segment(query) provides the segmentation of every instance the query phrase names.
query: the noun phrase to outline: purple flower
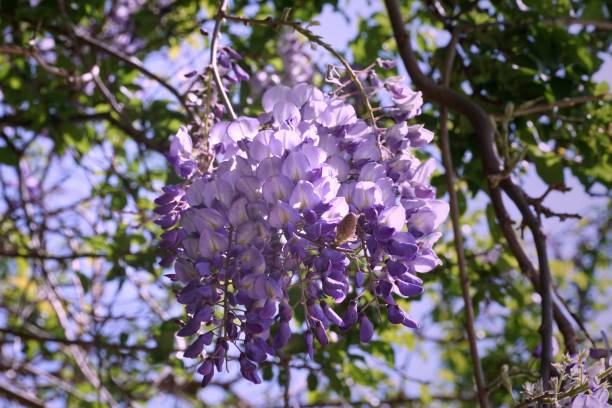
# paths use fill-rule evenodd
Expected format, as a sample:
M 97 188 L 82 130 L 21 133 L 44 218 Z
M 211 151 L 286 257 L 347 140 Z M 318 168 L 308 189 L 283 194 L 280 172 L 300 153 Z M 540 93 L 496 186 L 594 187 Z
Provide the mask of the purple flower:
M 420 114 L 422 104 L 423 104 L 422 94 L 420 91 L 414 92 L 404 83 L 404 78 L 389 78 L 385 83 L 386 90 L 388 90 L 396 108 L 396 120 L 403 121 L 413 118 Z
M 258 366 L 286 346 L 293 333 L 305 337 L 307 353 L 313 358 L 316 346 L 326 346 L 330 342 L 329 330 L 344 331 L 358 330 L 360 340 L 366 344 L 374 337 L 374 326 L 365 313 L 367 308 L 383 304 L 390 322 L 417 329 L 418 323 L 397 306 L 396 299 L 417 296 L 423 292 L 423 282 L 414 274 L 428 272 L 441 263 L 432 248 L 441 235 L 438 230 L 448 213 L 448 204 L 435 199 L 435 190 L 428 184 L 436 163 L 432 160 L 421 162 L 412 152 L 432 141 L 433 134 L 419 125 L 408 126 L 400 121 L 415 116 L 420 109 L 421 97 L 398 80 L 384 82 L 394 104 L 391 115 L 401 122 L 386 130 L 374 128 L 357 117 L 355 108 L 336 96 L 326 94 L 309 84 L 277 85 L 266 90 L 261 101 L 264 113 L 257 118 L 242 116 L 232 121 L 216 121 L 207 136 L 213 163 L 196 163 L 187 129 L 181 128 L 172 142 L 168 159 L 185 183 L 164 187 L 162 195 L 155 200 L 156 223 L 164 228 L 159 245 L 164 252 L 163 266 L 174 264 L 174 273 L 167 276 L 184 287 L 177 292 L 177 301 L 184 305 L 187 316 L 178 336 L 197 336 L 184 351 L 185 358 L 207 357 L 198 369 L 204 386 L 222 369 L 231 343 L 239 350 L 240 372 L 245 379 L 259 384 Z M 227 47 L 219 52 L 219 67 L 225 82 L 246 79 L 246 73 L 235 63 L 241 57 Z M 293 325 L 288 293 L 292 285 L 300 285 L 306 326 Z M 359 258 L 359 271 L 350 266 L 354 258 Z M 330 305 L 334 304 L 344 311 L 340 316 Z M 368 74 L 372 85 L 376 86 L 376 75 Z M 375 296 L 378 302 L 367 303 Z
M 364 343 L 368 343 L 371 339 L 373 335 L 374 329 L 372 324 L 365 314 L 363 313 L 359 319 L 359 323 L 360 327 L 359 334 L 360 341 Z
M 168 159 L 173 166 L 177 175 L 182 178 L 187 179 L 191 178 L 197 170 L 197 163 L 191 159 L 192 151 L 193 147 L 191 138 L 187 132 L 186 127 L 180 127 L 177 133 L 172 140 L 170 146 L 170 150 L 168 154 Z
M 376 183 L 369 181 L 360 181 L 355 184 L 352 196 L 352 202 L 357 210 L 364 210 L 371 207 L 383 204 L 382 190 L 380 188 Z

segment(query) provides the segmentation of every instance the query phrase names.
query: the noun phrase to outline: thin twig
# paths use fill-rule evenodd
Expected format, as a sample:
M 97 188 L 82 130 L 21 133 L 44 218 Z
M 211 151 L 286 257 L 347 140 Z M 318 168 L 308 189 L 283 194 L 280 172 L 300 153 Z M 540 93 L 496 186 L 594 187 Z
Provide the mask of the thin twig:
M 231 104 L 220 76 L 217 64 L 217 53 L 218 39 L 223 18 L 225 14 L 225 10 L 227 7 L 227 0 L 222 0 L 218 10 L 211 39 L 210 64 L 212 69 L 214 81 L 223 103 L 233 121 L 236 119 L 236 115 Z
M 591 102 L 600 102 L 612 99 L 612 94 L 603 94 L 601 95 L 589 95 L 573 97 L 568 97 L 552 103 L 532 106 L 523 108 L 519 108 L 513 112 L 511 117 L 516 117 L 539 114 L 559 109 L 574 107 L 574 106 Z M 495 114 L 493 116 L 497 122 L 508 118 L 503 114 Z
M 357 88 L 358 93 L 360 94 L 366 109 L 371 124 L 376 128 L 376 120 L 373 109 L 363 85 L 355 72 L 347 60 L 328 43 L 324 41 L 321 37 L 304 27 L 298 22 L 283 19 L 275 20 L 270 18 L 264 19 L 254 19 L 237 16 L 224 15 L 228 20 L 240 22 L 246 25 L 251 24 L 275 27 L 282 25 L 290 27 L 303 35 L 312 42 L 321 46 L 336 58 L 344 67 Z
M 115 49 L 100 41 L 82 32 L 75 31 L 75 35 L 77 39 L 122 61 L 139 71 L 146 76 L 155 81 L 168 90 L 179 102 L 193 121 L 199 124 L 200 120 L 197 115 L 194 114 L 179 91 L 158 75 L 154 73 L 144 66 L 144 64 L 135 57 L 127 55 L 120 51 Z

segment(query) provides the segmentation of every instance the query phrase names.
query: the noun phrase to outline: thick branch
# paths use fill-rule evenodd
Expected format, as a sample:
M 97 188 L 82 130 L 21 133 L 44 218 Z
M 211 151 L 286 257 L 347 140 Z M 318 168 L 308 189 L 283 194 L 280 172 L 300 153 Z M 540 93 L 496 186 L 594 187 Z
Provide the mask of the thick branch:
M 501 229 L 510 250 L 517 261 L 521 271 L 531 282 L 537 292 L 541 294 L 539 274 L 522 247 L 512 226 L 512 221 L 506 209 L 502 199 L 502 191 L 499 189 L 492 189 L 490 195 L 495 213 Z M 568 352 L 573 355 L 578 353 L 577 337 L 574 329 L 571 323 L 563 312 L 559 304 L 555 302 L 553 305 L 553 313 L 555 320 L 564 339 L 565 346 Z
M 450 209 L 454 238 L 454 243 L 459 271 L 461 289 L 464 302 L 464 307 L 466 320 L 465 324 L 470 350 L 480 406 L 489 407 L 486 385 L 478 353 L 477 340 L 475 330 L 473 306 L 470 294 L 470 284 L 467 272 L 464 244 L 460 224 L 460 214 L 455 186 L 456 182 L 450 149 L 448 130 L 448 110 L 445 106 L 440 109 L 440 145 L 445 171 L 445 175 L 449 198 Z M 449 86 L 456 45 L 458 36 L 454 33 L 448 47 L 446 61 L 443 77 L 443 84 L 445 88 Z
M 482 165 L 488 180 L 502 171 L 504 167 L 496 149 L 493 124 L 485 110 L 480 106 L 465 96 L 436 84 L 421 71 L 407 33 L 404 27 L 404 23 L 399 6 L 396 0 L 385 0 L 392 27 L 400 55 L 409 74 L 416 86 L 420 89 L 426 97 L 443 106 L 450 107 L 467 117 L 473 126 L 480 151 L 480 157 Z M 503 183 L 511 199 L 515 201 L 533 234 L 538 254 L 542 303 L 542 317 L 541 334 L 543 346 L 541 372 L 545 389 L 549 386 L 550 372 L 550 366 L 552 358 L 552 308 L 551 279 L 547 256 L 547 251 L 544 237 L 536 218 L 528 207 L 523 208 L 522 195 L 516 192 L 521 190 L 507 177 Z M 496 186 L 491 185 L 490 190 L 497 190 Z

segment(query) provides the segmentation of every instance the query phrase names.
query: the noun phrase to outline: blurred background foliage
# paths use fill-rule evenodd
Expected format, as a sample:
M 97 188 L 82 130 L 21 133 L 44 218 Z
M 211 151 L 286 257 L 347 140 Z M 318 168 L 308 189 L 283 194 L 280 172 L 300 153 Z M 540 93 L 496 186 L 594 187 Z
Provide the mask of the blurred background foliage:
M 227 374 L 201 391 L 192 361 L 180 359 L 184 343 L 174 336 L 181 313 L 158 261 L 152 199 L 173 177 L 162 154 L 179 126 L 201 114 L 190 96 L 191 82 L 184 73 L 203 70 L 208 62 L 208 40 L 199 28 L 208 26 L 218 4 L 194 0 L 29 0 L 0 0 L 0 387 L 0 405 L 53 406 L 201 406 L 279 406 L 284 392 L 295 406 L 476 406 L 456 258 L 450 228 L 437 249 L 445 264 L 426 277 L 426 292 L 409 306 L 424 326 L 416 332 L 387 324 L 365 348 L 353 332 L 317 352 L 314 362 L 306 360 L 302 341 L 294 337 L 283 365 L 264 366 L 265 385 L 255 387 Z M 608 82 L 612 70 L 610 4 L 603 0 L 489 1 L 427 0 L 402 2 L 401 8 L 424 72 L 438 82 L 451 32 L 458 36 L 457 55 L 451 68 L 450 86 L 484 107 L 496 125 L 498 147 L 511 177 L 544 208 L 566 215 L 543 219 L 555 289 L 581 348 L 604 347 L 601 333 L 610 332 L 610 215 L 609 188 L 612 181 L 612 114 Z M 449 128 L 472 296 L 483 368 L 493 406 L 510 406 L 518 399 L 521 383 L 538 379 L 538 364 L 532 353 L 539 342 L 540 298 L 507 245 L 496 217 L 487 194 L 487 186 L 472 125 L 450 109 Z M 311 29 L 345 53 L 355 67 L 366 67 L 379 56 L 399 61 L 396 74 L 405 74 L 384 6 L 374 1 L 238 1 L 230 2 L 231 14 L 278 19 L 285 8 L 292 7 L 291 19 L 313 24 Z M 281 33 L 277 27 L 248 27 L 228 22 L 223 42 L 241 53 L 248 73 L 283 71 L 278 49 Z M 235 110 L 247 113 L 258 111 L 251 101 L 260 84 L 252 80 L 233 89 Z M 531 260 L 536 256 L 531 235 L 523 232 L 519 212 L 509 205 L 514 228 Z M 336 63 L 318 47 L 311 48 L 316 81 L 322 84 L 327 63 Z M 439 129 L 439 107 L 428 102 L 419 120 L 433 130 Z M 440 197 L 447 193 L 441 167 L 434 181 Z M 562 352 L 565 339 L 555 331 Z M 429 153 L 441 157 L 435 145 Z

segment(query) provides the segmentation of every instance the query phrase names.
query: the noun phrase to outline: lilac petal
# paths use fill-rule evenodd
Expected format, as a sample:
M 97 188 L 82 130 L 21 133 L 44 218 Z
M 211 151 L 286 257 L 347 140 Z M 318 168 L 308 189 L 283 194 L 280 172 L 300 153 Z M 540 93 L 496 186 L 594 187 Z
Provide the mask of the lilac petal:
M 261 184 L 258 178 L 252 177 L 241 177 L 236 180 L 235 184 L 236 190 L 243 194 L 249 201 L 254 201 L 258 199 L 260 195 Z
M 314 359 L 314 353 L 313 340 L 313 336 L 311 332 L 308 332 L 305 337 L 307 351 L 311 359 Z
M 279 328 L 274 338 L 273 345 L 274 348 L 279 349 L 283 348 L 288 342 L 291 335 L 291 332 L 289 324 L 287 321 L 282 321 L 279 326 Z
M 330 206 L 326 211 L 321 214 L 321 219 L 329 223 L 338 223 L 344 219 L 349 212 L 349 207 L 345 197 L 336 197 L 329 202 Z
M 189 320 L 187 324 L 180 329 L 177 333 L 177 336 L 182 337 L 186 337 L 194 335 L 199 329 L 201 325 L 200 321 L 194 318 L 190 320 Z
M 361 271 L 360 270 L 356 272 L 355 278 L 355 282 L 358 287 L 362 287 L 364 283 L 365 279 L 365 274 Z
M 348 329 L 350 328 L 357 323 L 358 318 L 357 305 L 357 304 L 353 299 L 349 304 L 345 313 L 343 317 L 343 323 L 342 328 L 344 329 Z
M 267 358 L 266 352 L 260 345 L 255 343 L 256 342 L 250 342 L 246 343 L 245 348 L 246 354 L 249 359 L 258 363 L 264 362 Z
M 299 108 L 300 108 L 310 99 L 313 94 L 315 88 L 311 85 L 304 83 L 300 83 L 292 88 L 289 96 L 289 100 Z
M 281 128 L 288 129 L 293 129 L 297 126 L 301 119 L 301 115 L 299 109 L 292 103 L 281 100 L 275 104 L 272 113 L 274 118 Z
M 341 303 L 345 299 L 348 292 L 348 286 L 342 282 L 327 277 L 323 279 L 322 285 L 324 293 L 333 298 L 336 303 Z
M 388 297 L 390 295 L 392 288 L 393 290 L 393 285 L 389 282 L 385 280 L 380 280 L 376 286 L 376 294 L 384 298 Z
M 170 145 L 169 154 L 174 157 L 181 156 L 190 156 L 192 152 L 193 147 L 191 138 L 187 132 L 187 129 L 183 126 L 181 126 L 172 140 Z
M 388 247 L 388 252 L 389 254 L 405 258 L 411 258 L 418 250 L 417 244 L 400 242 L 392 239 Z
M 413 147 L 422 147 L 428 144 L 433 140 L 434 134 L 422 125 L 416 125 L 408 127 L 407 132 L 407 136 L 410 141 L 410 145 Z
M 260 231 L 258 223 L 250 222 L 241 225 L 236 231 L 235 238 L 237 243 L 241 245 L 246 245 L 253 242 L 259 235 Z
M 442 264 L 442 262 L 433 251 L 429 249 L 425 249 L 414 258 L 411 262 L 412 271 L 420 273 L 425 273 L 429 272 L 438 266 Z
M 205 345 L 210 345 L 212 342 L 214 334 L 214 333 L 212 330 L 207 332 L 202 335 L 203 341 Z
M 281 171 L 283 175 L 295 181 L 303 180 L 310 169 L 310 163 L 307 157 L 304 153 L 300 152 L 292 152 L 285 159 L 282 165 Z
M 256 173 L 257 178 L 261 181 L 264 181 L 273 176 L 280 174 L 281 168 L 283 162 L 281 158 L 275 157 L 270 157 L 262 160 L 257 168 Z
M 209 359 L 207 359 L 198 367 L 197 372 L 200 374 L 205 376 L 210 374 L 214 372 L 214 366 L 213 362 Z
M 248 73 L 242 68 L 237 64 L 233 64 L 233 70 L 238 80 L 243 81 L 248 81 L 250 77 Z
M 388 305 L 388 318 L 391 323 L 396 324 L 401 324 L 407 327 L 412 328 L 418 328 L 420 327 L 419 323 L 415 320 L 411 318 L 401 309 L 396 305 Z
M 213 311 L 211 306 L 209 305 L 205 305 L 195 314 L 194 319 L 198 320 L 198 321 L 206 323 L 207 322 L 211 319 L 213 315 Z
M 413 177 L 412 182 L 417 185 L 426 184 L 431 177 L 436 168 L 435 160 L 430 158 L 426 161 L 422 163 L 415 169 Z
M 283 152 L 284 154 L 284 150 L 290 151 L 296 148 L 302 141 L 302 136 L 294 131 L 285 129 L 281 129 L 275 133 L 276 139 L 282 144 Z
M 300 180 L 297 184 L 292 193 L 289 200 L 289 204 L 296 209 L 312 209 L 321 202 L 320 198 L 315 192 L 314 186 L 309 181 Z
M 196 339 L 198 340 L 194 341 L 190 346 L 189 345 L 183 354 L 185 358 L 197 358 L 202 352 L 204 348 L 206 339 L 205 335 L 201 335 Z
M 258 314 L 261 319 L 270 319 L 275 315 L 277 310 L 275 301 L 271 299 L 267 299 L 264 304 L 264 306 L 260 309 Z
M 256 384 L 262 383 L 257 372 L 257 365 L 250 361 L 243 355 L 239 358 L 240 366 L 241 373 L 244 378 Z
M 227 221 L 226 217 L 216 210 L 211 208 L 203 208 L 201 209 L 195 209 L 196 224 L 198 227 L 198 229 L 205 228 L 212 230 L 216 230 L 224 226 Z
M 204 387 L 206 387 L 211 381 L 215 372 L 212 371 L 207 374 L 203 376 L 203 378 L 201 382 L 201 386 Z
M 234 193 L 234 189 L 231 184 L 224 180 L 219 179 L 206 184 L 205 185 L 202 194 L 204 200 L 204 204 L 208 207 L 212 207 L 212 204 L 217 201 L 227 207 L 228 209 L 233 201 Z
M 279 175 L 268 178 L 265 182 L 262 187 L 262 194 L 264 198 L 269 204 L 273 204 L 280 200 L 283 201 L 288 201 L 294 187 L 294 183 L 288 178 L 282 175 Z
M 319 197 L 321 202 L 326 203 L 330 202 L 331 200 L 335 198 L 340 187 L 340 184 L 337 179 L 330 177 L 322 177 L 313 182 L 314 190 L 315 194 Z
M 282 100 L 286 100 L 290 94 L 291 90 L 287 87 L 282 85 L 278 85 L 272 87 L 265 91 L 262 97 L 262 105 L 265 112 L 272 112 L 274 107 L 278 101 Z
M 354 191 L 352 197 L 352 202 L 356 208 L 361 210 L 373 206 L 382 204 L 382 192 L 378 186 L 374 182 L 366 181 L 360 181 L 355 184 Z
M 327 322 L 327 318 L 326 318 L 322 308 L 318 303 L 309 302 L 307 307 L 307 311 L 310 319 L 314 319 L 323 322 Z
M 404 273 L 408 270 L 407 266 L 403 263 L 390 260 L 388 260 L 386 264 L 387 265 L 387 269 L 390 275 L 396 277 Z
M 410 217 L 408 221 L 410 226 L 423 233 L 427 234 L 435 230 L 444 222 L 448 215 L 449 209 L 448 203 L 440 200 L 430 200 L 425 207 L 423 207 Z
M 409 297 L 418 295 L 423 292 L 423 288 L 421 285 L 417 285 L 412 283 L 408 283 L 401 280 L 396 280 L 395 285 L 397 289 L 396 293 L 398 293 L 404 297 Z
M 362 314 L 359 320 L 360 329 L 359 334 L 360 341 L 364 343 L 368 343 L 371 339 L 374 333 L 374 329 L 372 324 L 365 314 Z
M 315 321 L 314 325 L 315 327 L 314 331 L 317 341 L 323 346 L 327 346 L 329 342 L 326 331 L 323 325 L 320 321 Z
M 338 326 L 342 326 L 343 325 L 343 321 L 340 317 L 327 303 L 323 302 L 321 302 L 321 306 L 322 310 L 325 315 L 326 318 L 332 323 Z
M 285 300 L 284 302 L 280 304 L 279 309 L 279 315 L 282 321 L 283 321 L 287 322 L 291 320 L 293 313 L 291 308 L 288 303 L 287 304 Z
M 279 201 L 271 210 L 268 218 L 268 222 L 272 227 L 277 228 L 282 228 L 289 224 L 294 223 L 299 220 L 299 215 L 297 211 L 287 203 L 281 202 Z
M 406 212 L 404 208 L 400 205 L 395 205 L 382 211 L 379 216 L 378 219 L 379 224 L 387 226 L 392 228 L 397 231 L 401 231 L 404 227 L 406 223 Z
M 362 167 L 359 176 L 359 181 L 370 181 L 375 182 L 379 179 L 386 177 L 386 167 L 376 162 L 372 162 L 367 164 Z
M 224 135 L 226 135 L 228 126 L 229 126 L 230 122 L 226 121 L 217 122 L 210 130 L 208 143 L 212 146 L 222 143 Z
M 327 155 L 325 151 L 319 147 L 308 144 L 303 144 L 299 152 L 303 153 L 307 157 L 310 168 L 317 168 L 321 166 L 327 159 Z
M 204 258 L 211 258 L 215 255 L 217 255 L 227 250 L 228 244 L 228 238 L 223 234 L 204 228 L 204 229 L 200 231 L 199 247 L 200 253 Z
M 331 128 L 351 124 L 357 122 L 357 116 L 353 107 L 339 100 L 331 100 L 324 112 L 322 112 L 319 118 L 321 124 L 326 127 Z
M 396 277 L 396 280 L 401 280 L 401 281 L 415 285 L 421 286 L 423 285 L 423 281 L 421 279 L 414 275 L 408 272 L 404 272 Z
M 233 227 L 237 227 L 242 224 L 248 221 L 249 219 L 247 211 L 247 204 L 248 202 L 246 198 L 242 197 L 235 201 L 232 205 L 229 210 L 228 216 L 230 223 Z
M 341 157 L 337 155 L 328 158 L 327 163 L 330 167 L 334 169 L 335 175 L 339 181 L 345 181 L 349 174 L 349 166 L 346 160 Z

